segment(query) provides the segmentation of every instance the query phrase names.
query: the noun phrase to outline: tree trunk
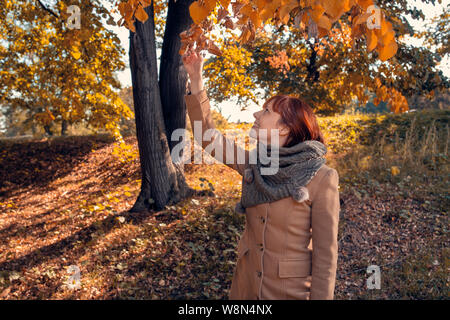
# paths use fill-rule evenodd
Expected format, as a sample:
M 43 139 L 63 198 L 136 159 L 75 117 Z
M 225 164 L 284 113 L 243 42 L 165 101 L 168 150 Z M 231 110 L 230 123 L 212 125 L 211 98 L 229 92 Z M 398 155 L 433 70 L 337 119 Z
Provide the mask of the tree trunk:
M 179 142 L 170 140 L 173 131 L 179 128 L 186 128 L 186 108 L 184 100 L 184 96 L 187 92 L 187 74 L 183 66 L 180 54 L 178 53 L 181 47 L 181 43 L 179 35 L 181 32 L 187 30 L 193 22 L 189 13 L 189 7 L 194 0 L 169 0 L 167 17 L 161 55 L 159 83 L 160 87 L 162 105 L 167 137 L 168 137 L 170 150 Z
M 319 79 L 320 73 L 318 69 L 317 63 L 317 51 L 315 50 L 316 38 L 314 38 L 314 42 L 312 45 L 310 42 L 310 46 L 311 52 L 309 60 L 309 64 L 307 67 L 308 74 L 307 78 L 313 82 L 317 82 Z
M 45 131 L 49 136 L 53 136 L 53 132 L 51 130 L 50 125 L 44 125 L 44 129 Z
M 61 123 L 61 136 L 63 136 L 67 135 L 67 130 L 68 124 L 67 120 L 63 119 Z
M 140 193 L 136 202 L 130 211 L 135 212 L 145 211 L 149 209 L 162 210 L 166 204 L 175 204 L 184 197 L 193 193 L 193 189 L 187 188 L 180 183 L 180 170 L 173 164 L 170 153 L 163 116 L 158 79 L 155 35 L 153 3 L 145 9 L 149 17 L 145 23 L 135 21 L 136 33 L 130 32 L 130 66 L 132 77 L 133 93 L 135 112 L 136 129 L 140 158 L 142 178 Z

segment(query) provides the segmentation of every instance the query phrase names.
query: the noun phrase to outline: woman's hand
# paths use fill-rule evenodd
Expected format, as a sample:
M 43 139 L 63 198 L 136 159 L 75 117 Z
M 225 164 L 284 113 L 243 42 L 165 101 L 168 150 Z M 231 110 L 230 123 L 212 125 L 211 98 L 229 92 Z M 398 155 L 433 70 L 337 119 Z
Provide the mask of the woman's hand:
M 190 48 L 183 54 L 182 59 L 182 61 L 191 81 L 194 81 L 202 78 L 203 60 L 203 55 L 199 53 L 191 48 Z

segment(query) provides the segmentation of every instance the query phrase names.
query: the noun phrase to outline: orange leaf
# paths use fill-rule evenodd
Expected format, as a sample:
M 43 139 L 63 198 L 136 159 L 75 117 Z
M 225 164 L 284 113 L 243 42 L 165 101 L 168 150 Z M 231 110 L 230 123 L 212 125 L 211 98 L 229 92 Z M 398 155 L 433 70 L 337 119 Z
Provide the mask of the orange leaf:
M 359 6 L 363 8 L 365 10 L 370 6 L 374 4 L 373 1 L 374 0 L 358 0 L 355 2 L 357 2 Z
M 141 4 L 143 7 L 144 8 L 145 8 L 151 5 L 151 1 L 153 0 L 141 0 Z
M 322 15 L 324 14 L 325 10 L 320 4 L 316 5 L 313 5 L 312 7 L 311 16 L 313 20 L 317 23 Z
M 246 43 L 250 37 L 251 35 L 251 33 L 249 29 L 248 28 L 244 28 L 238 40 L 242 43 Z
M 279 16 L 281 21 L 285 24 L 287 24 L 289 20 L 291 11 L 298 6 L 298 2 L 295 0 L 288 0 L 282 2 L 282 6 L 279 11 Z
M 257 29 L 258 28 L 261 26 L 262 21 L 257 11 L 253 11 L 251 15 L 250 14 L 250 19 Z
M 371 17 L 372 14 L 370 13 L 363 13 L 355 17 L 354 22 L 354 24 L 361 24 L 366 22 L 369 17 Z
M 372 51 L 376 48 L 378 40 L 378 39 L 374 31 L 372 30 L 368 30 L 366 37 L 367 37 L 367 49 L 370 53 Z
M 256 0 L 256 5 L 258 9 L 258 10 L 262 10 L 266 5 L 267 4 L 267 0 Z
M 216 0 L 204 0 L 205 7 L 209 10 L 210 13 L 216 6 Z
M 348 7 L 349 1 L 347 0 L 342 0 L 338 1 L 332 0 L 322 0 L 321 3 L 327 14 L 334 18 L 340 16 L 344 12 L 350 9 Z
M 318 26 L 322 28 L 327 30 L 328 32 L 331 28 L 331 23 L 330 19 L 327 16 L 323 15 L 322 15 L 317 23 Z
M 220 8 L 218 11 L 217 19 L 218 23 L 220 21 L 228 15 L 228 11 L 226 9 Z
M 380 31 L 383 36 L 388 32 L 391 30 L 392 30 L 392 26 L 390 22 L 385 19 L 384 16 L 382 16 L 381 21 L 381 27 Z
M 145 22 L 148 18 L 148 16 L 146 12 L 142 6 L 139 6 L 137 10 L 136 9 L 135 17 L 141 22 Z
M 222 53 L 220 49 L 211 41 L 209 41 L 208 46 L 208 52 L 209 52 L 215 55 L 220 56 L 222 55 Z
M 272 16 L 273 18 L 274 13 L 275 12 L 271 10 L 272 9 L 265 7 L 267 8 L 262 9 L 262 11 L 260 13 L 261 18 L 264 22 L 265 21 L 271 18 Z
M 327 35 L 329 31 L 329 29 L 326 29 L 319 26 L 318 29 L 318 37 L 321 38 Z
M 219 1 L 223 8 L 227 9 L 229 5 L 231 0 L 219 0 Z
M 395 41 L 395 32 L 391 29 L 382 36 L 382 42 L 386 44 L 390 42 Z
M 191 4 L 189 8 L 191 18 L 193 19 L 194 23 L 198 24 L 200 23 L 209 15 L 210 11 L 205 6 L 199 5 L 201 4 L 197 1 Z
M 243 14 L 247 16 L 251 16 L 250 15 L 253 11 L 252 5 L 249 3 L 245 5 L 240 9 L 239 13 Z
M 235 23 L 231 20 L 232 19 L 228 17 L 228 18 L 225 19 L 224 26 L 229 29 L 233 29 L 233 31 L 236 27 Z
M 396 53 L 398 49 L 398 46 L 396 42 L 394 41 L 386 45 L 379 47 L 378 51 L 380 60 L 385 61 L 393 57 Z

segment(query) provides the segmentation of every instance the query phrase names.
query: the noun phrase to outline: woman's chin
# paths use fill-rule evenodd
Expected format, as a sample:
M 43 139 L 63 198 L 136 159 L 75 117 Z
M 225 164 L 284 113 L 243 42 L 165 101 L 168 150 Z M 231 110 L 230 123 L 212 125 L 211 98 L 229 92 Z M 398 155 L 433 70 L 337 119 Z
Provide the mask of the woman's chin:
M 257 127 L 253 126 L 250 130 L 249 135 L 248 133 L 249 137 L 256 139 L 258 139 L 258 131 Z

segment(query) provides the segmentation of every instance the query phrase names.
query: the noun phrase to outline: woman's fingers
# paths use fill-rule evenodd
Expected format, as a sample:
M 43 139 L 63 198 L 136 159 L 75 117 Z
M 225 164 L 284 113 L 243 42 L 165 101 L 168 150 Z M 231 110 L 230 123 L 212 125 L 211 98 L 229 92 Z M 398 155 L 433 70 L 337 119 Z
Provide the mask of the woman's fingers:
M 205 55 L 192 48 L 188 48 L 183 55 L 182 59 L 186 64 L 190 64 L 194 62 L 198 62 L 202 61 Z

